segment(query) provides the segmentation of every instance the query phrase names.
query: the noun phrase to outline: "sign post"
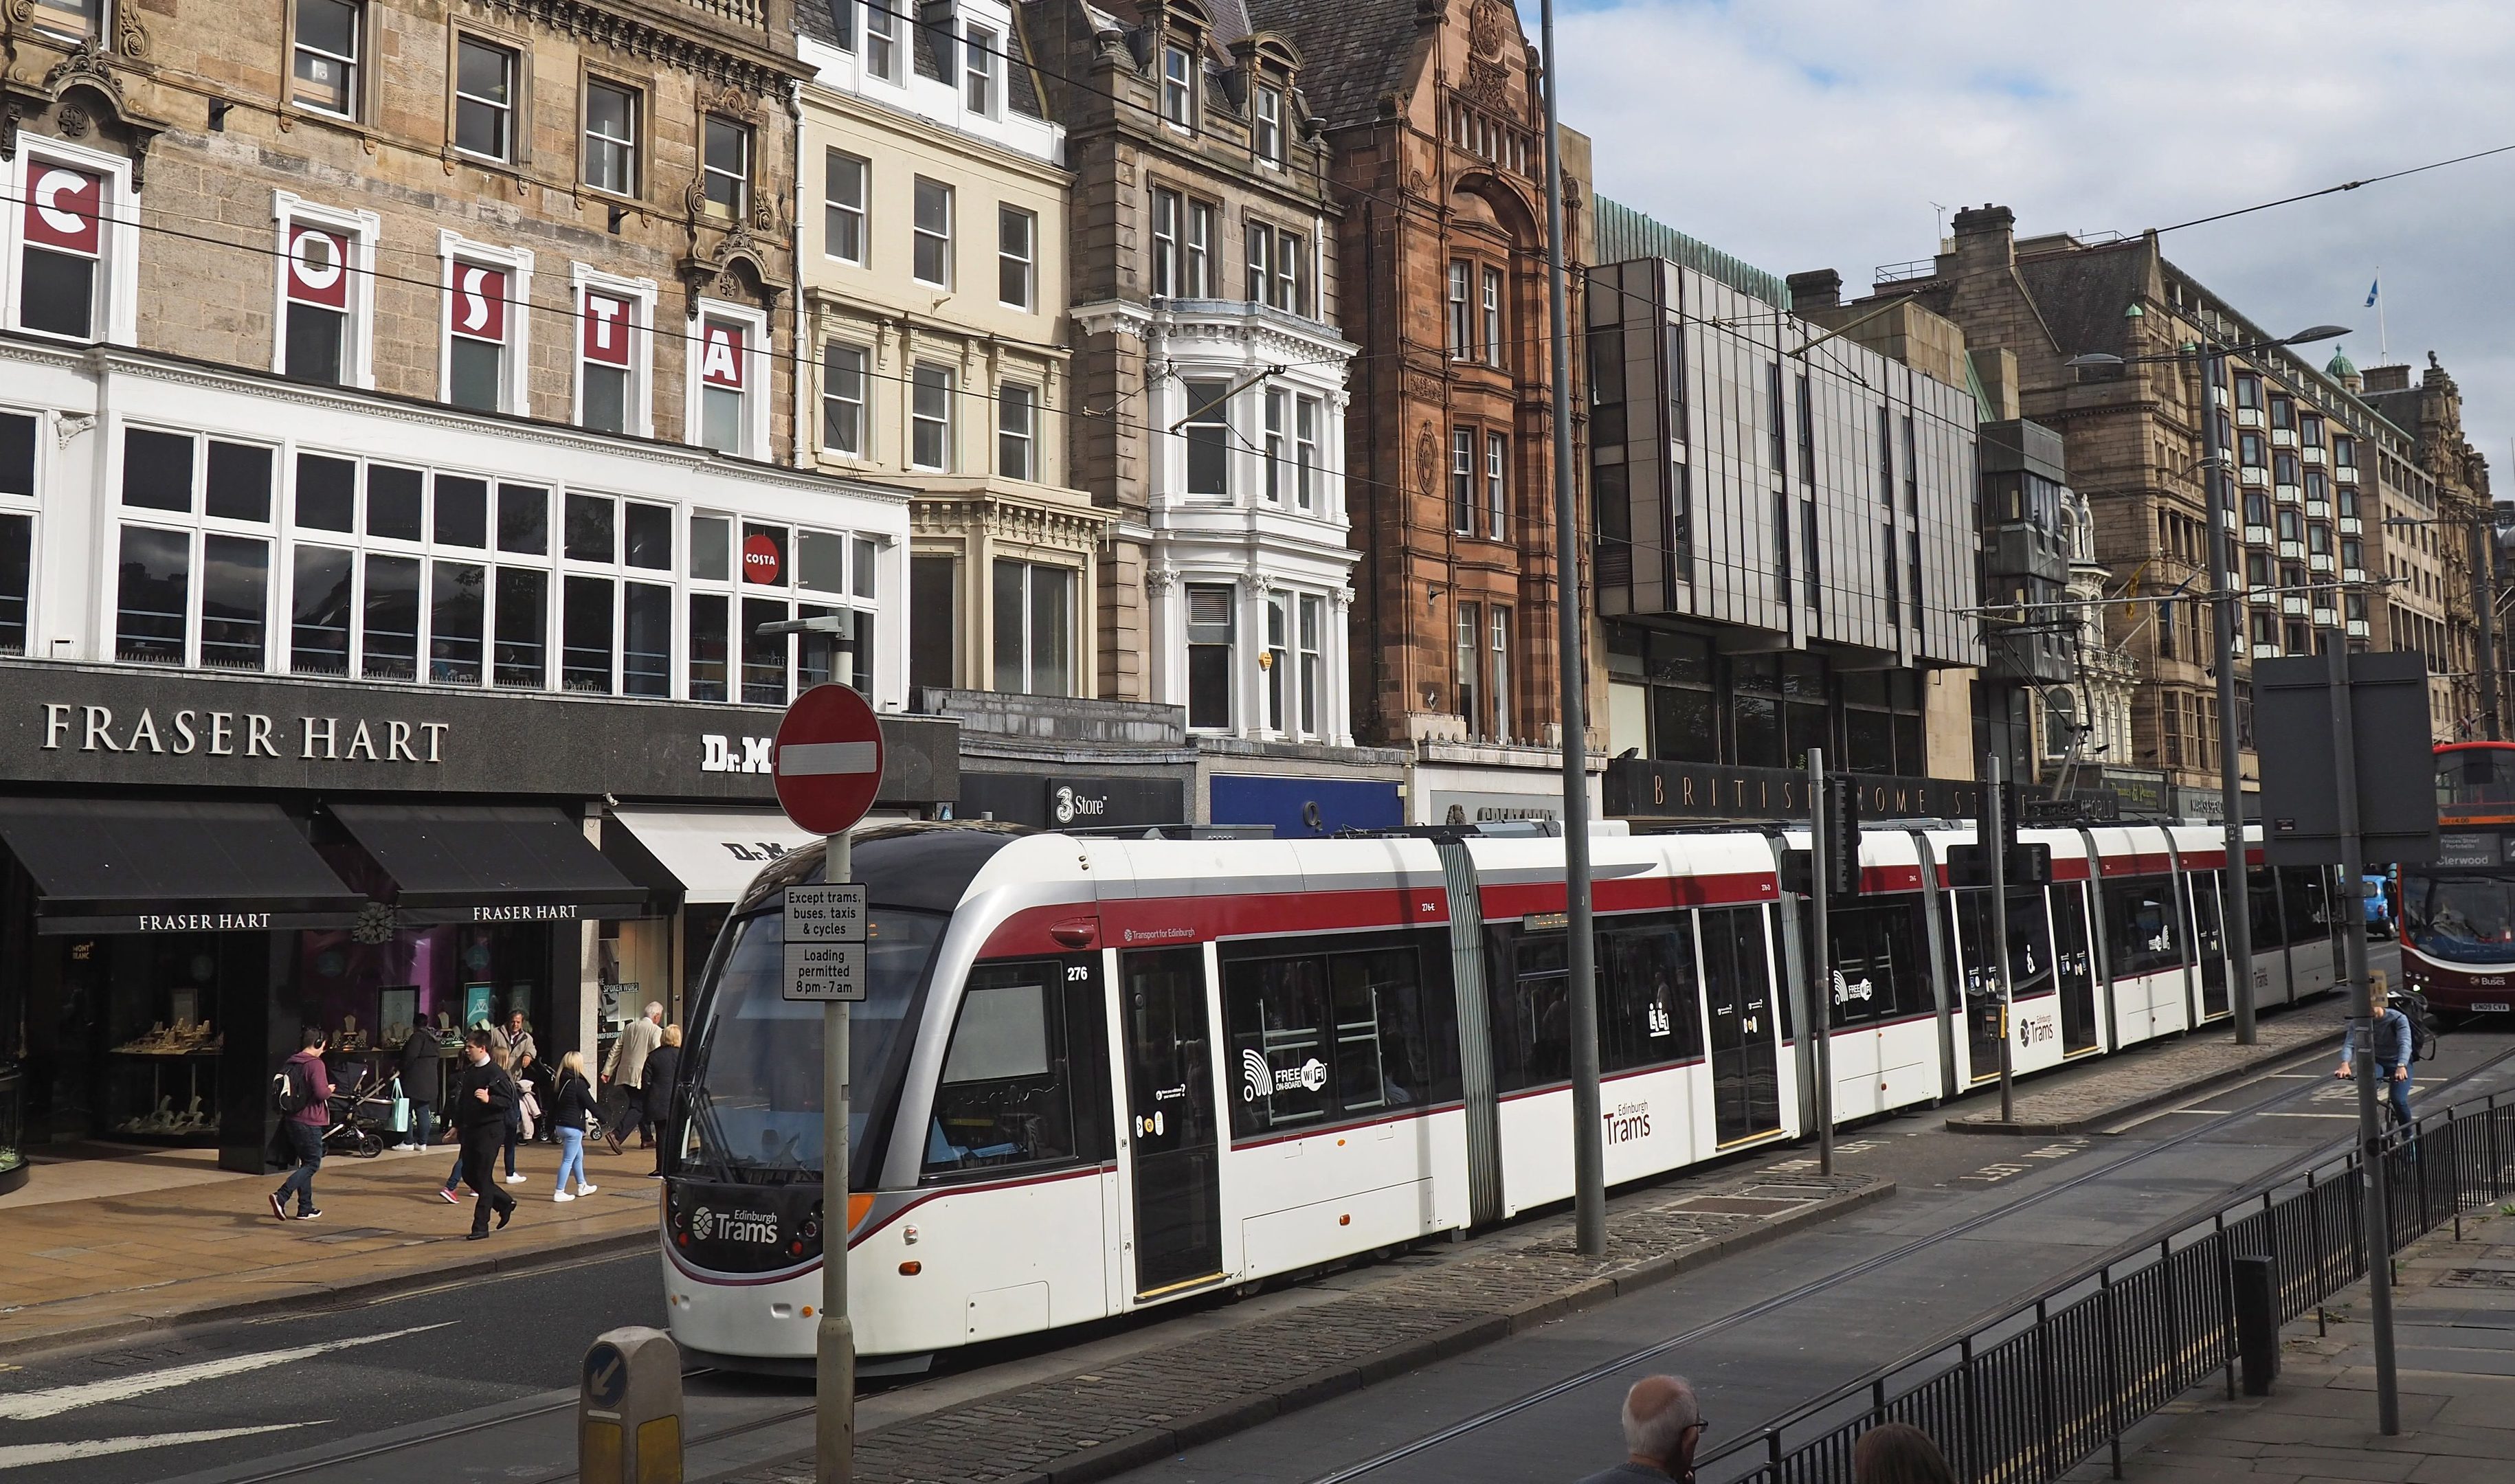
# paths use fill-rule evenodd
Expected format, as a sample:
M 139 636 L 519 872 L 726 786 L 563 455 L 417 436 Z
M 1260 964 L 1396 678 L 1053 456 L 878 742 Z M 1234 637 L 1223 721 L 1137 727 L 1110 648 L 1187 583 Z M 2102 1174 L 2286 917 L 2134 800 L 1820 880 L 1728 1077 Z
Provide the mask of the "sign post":
M 848 1113 L 849 1003 L 865 998 L 869 914 L 866 889 L 851 883 L 850 830 L 871 806 L 883 776 L 883 746 L 878 720 L 862 696 L 845 685 L 822 684 L 807 691 L 790 706 L 772 742 L 771 764 L 780 804 L 798 827 L 827 837 L 821 886 L 790 886 L 786 900 L 785 999 L 823 1003 L 823 1293 L 816 1334 L 815 1484 L 847 1484 L 852 1478 L 855 1348 L 846 1292 L 850 1218 Z
M 2009 970 L 2008 917 L 2005 893 L 2008 862 L 2015 824 L 2008 811 L 2010 792 L 2001 757 L 1986 753 L 1985 834 L 1992 891 L 1991 917 L 1994 940 L 1992 969 L 1999 988 L 2000 1046 L 2000 1116 L 2002 1124 L 2014 1123 L 2013 1076 L 2012 985 Z
M 2266 857 L 2271 865 L 2337 865 L 2344 961 L 2340 977 L 2355 1044 L 2363 1229 L 2368 1264 L 2379 1426 L 2385 1436 L 2399 1435 L 2400 1416 L 2390 1283 L 2389 1204 L 2378 1117 L 2370 977 L 2362 903 L 2368 858 L 2386 863 L 2435 860 L 2439 855 L 2433 760 L 2427 726 L 2427 674 L 2423 656 L 2409 651 L 2354 653 L 2341 630 L 2323 630 L 2324 654 L 2262 661 L 2254 667 Z
M 1810 902 L 1812 952 L 1810 956 L 1812 988 L 1809 1027 L 1804 1032 L 1812 1038 L 1816 1085 L 1814 1106 L 1817 1121 L 1820 1173 L 1831 1177 L 1835 1170 L 1834 1087 L 1831 1059 L 1831 1024 L 1835 999 L 1835 980 L 1828 910 L 1836 872 L 1833 821 L 1828 813 L 1830 801 L 1822 749 L 1811 747 L 1807 754 L 1811 832 Z M 1857 870 L 1856 845 L 1852 870 Z

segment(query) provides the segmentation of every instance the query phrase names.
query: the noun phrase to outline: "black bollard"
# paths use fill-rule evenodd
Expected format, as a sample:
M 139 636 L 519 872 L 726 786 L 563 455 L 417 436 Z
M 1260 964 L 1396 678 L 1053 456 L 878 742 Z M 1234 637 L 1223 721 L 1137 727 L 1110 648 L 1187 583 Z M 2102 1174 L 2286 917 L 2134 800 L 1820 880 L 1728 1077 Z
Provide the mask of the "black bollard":
M 2241 1362 L 2243 1393 L 2251 1396 L 2269 1395 L 2280 1368 L 2280 1327 L 2274 1258 L 2268 1256 L 2240 1256 L 2232 1258 L 2237 1347 Z

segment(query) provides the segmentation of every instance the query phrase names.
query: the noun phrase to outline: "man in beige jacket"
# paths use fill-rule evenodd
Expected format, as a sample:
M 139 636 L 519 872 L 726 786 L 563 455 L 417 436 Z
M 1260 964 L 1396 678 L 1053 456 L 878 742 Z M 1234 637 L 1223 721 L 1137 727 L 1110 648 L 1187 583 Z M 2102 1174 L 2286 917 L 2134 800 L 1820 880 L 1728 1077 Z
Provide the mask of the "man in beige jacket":
M 619 1116 L 606 1120 L 605 1137 L 610 1154 L 621 1154 L 624 1134 L 634 1127 L 641 1132 L 640 1147 L 650 1147 L 653 1141 L 652 1132 L 644 1128 L 644 1076 L 649 1055 L 661 1044 L 663 1009 L 660 1003 L 648 1002 L 640 1018 L 624 1027 L 602 1071 L 603 1081 L 622 1094 L 613 1098 Z

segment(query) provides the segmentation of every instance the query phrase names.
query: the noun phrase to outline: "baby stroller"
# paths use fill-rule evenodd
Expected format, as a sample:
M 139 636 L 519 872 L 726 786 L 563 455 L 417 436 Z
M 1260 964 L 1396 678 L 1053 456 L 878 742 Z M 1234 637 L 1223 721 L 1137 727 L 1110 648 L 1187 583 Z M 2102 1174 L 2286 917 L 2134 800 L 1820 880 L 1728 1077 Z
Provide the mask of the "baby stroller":
M 390 1077 L 363 1070 L 354 1086 L 345 1092 L 337 1089 L 327 1103 L 322 1144 L 327 1152 L 369 1158 L 380 1156 L 387 1144 L 384 1123 L 367 1111 L 371 1101 L 391 1105 Z

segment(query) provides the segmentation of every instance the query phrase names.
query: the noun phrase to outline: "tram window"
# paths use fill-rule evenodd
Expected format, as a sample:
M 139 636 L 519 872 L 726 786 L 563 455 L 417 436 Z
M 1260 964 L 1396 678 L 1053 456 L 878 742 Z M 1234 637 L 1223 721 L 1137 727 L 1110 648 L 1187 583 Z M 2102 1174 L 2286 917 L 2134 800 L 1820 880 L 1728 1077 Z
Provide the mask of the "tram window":
M 1233 1101 L 1233 1133 L 1245 1136 L 1414 1106 L 1457 1094 L 1456 1030 L 1441 1003 L 1439 986 L 1423 984 L 1420 950 L 1412 945 L 1225 963 L 1224 997 L 1239 1096 Z
M 2112 972 L 2117 978 L 2175 969 L 2183 963 L 2180 928 L 2172 904 L 2173 878 L 2165 876 L 2122 879 L 2104 884 L 2108 956 Z
M 2287 941 L 2292 944 L 2307 943 L 2328 937 L 2330 931 L 2323 869 L 2311 867 L 2283 867 L 2280 871 L 2287 928 Z
M 2008 949 L 2012 998 L 2029 998 L 2053 991 L 2053 952 L 2042 888 L 2017 886 L 2007 890 Z M 1995 986 L 1983 980 L 1982 969 L 1992 957 L 1995 928 L 1990 916 L 1988 888 L 1955 890 L 1951 895 L 1953 913 L 1959 924 L 1966 996 L 1976 998 L 1994 993 Z
M 1098 1121 L 1089 1110 L 1078 1120 L 1077 1101 L 1095 1096 L 1097 1078 L 1077 1074 L 1076 1062 L 1097 1062 L 1090 1052 L 1074 1057 L 1067 1026 L 1080 1025 L 1091 1048 L 1100 1045 L 1096 991 L 1089 984 L 1068 987 L 1062 965 L 1051 963 L 979 967 L 969 976 L 934 1097 L 924 1165 L 927 1177 L 1064 1160 L 1095 1152 L 1090 1127 Z
M 1520 937 L 1501 934 L 1497 950 L 1488 956 L 1490 991 L 1498 1091 L 1511 1092 L 1566 1080 L 1570 1074 L 1569 1010 L 1564 935 L 1557 932 Z
M 1928 971 L 1919 926 L 1919 898 L 1834 908 L 1828 916 L 1834 966 L 1838 977 L 1834 987 L 1832 1024 L 1838 1028 L 1896 1018 L 1922 1009 L 1929 1003 Z
M 1701 1021 L 1690 921 L 1681 919 L 1649 927 L 1604 930 L 1596 935 L 1603 1072 L 1613 1073 L 1694 1058 L 1702 1054 Z
M 2248 914 L 2250 946 L 2256 951 L 2283 946 L 2288 940 L 2274 876 L 2269 867 L 2255 867 L 2248 870 Z

